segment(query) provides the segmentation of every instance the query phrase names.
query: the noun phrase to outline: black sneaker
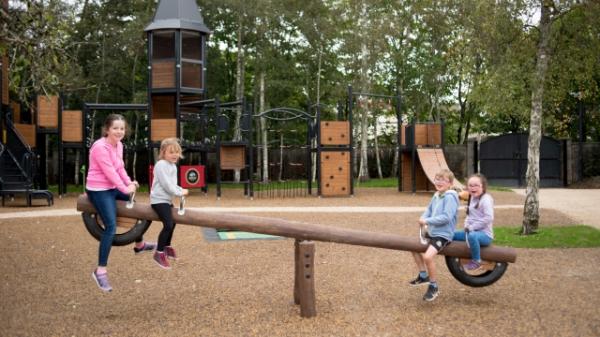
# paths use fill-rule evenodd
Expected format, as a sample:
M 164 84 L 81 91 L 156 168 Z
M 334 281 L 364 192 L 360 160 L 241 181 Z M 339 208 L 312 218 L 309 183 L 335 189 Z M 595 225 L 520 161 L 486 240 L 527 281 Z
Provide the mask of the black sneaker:
M 428 285 L 430 281 L 429 278 L 430 277 L 421 278 L 419 274 L 415 279 L 409 282 L 410 285 L 413 286 Z
M 428 287 L 427 291 L 423 297 L 423 300 L 428 301 L 432 301 L 436 299 L 439 293 L 438 287 L 434 287 L 434 286 L 430 284 Z

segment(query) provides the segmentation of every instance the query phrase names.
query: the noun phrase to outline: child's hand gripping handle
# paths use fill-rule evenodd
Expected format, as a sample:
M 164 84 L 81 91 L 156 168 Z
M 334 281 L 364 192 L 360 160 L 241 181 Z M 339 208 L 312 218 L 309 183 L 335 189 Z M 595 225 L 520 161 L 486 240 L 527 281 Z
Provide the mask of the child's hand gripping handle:
M 182 195 L 180 198 L 180 202 L 178 212 L 176 212 L 180 215 L 184 215 L 185 213 L 185 208 L 184 210 L 185 202 L 185 196 Z
M 429 243 L 425 237 L 425 236 L 427 232 L 427 226 L 425 225 L 421 225 L 420 223 L 419 228 L 419 239 L 421 244 L 426 245 Z
M 131 209 L 132 209 L 135 203 L 135 192 L 132 192 L 131 191 L 129 200 L 126 205 L 126 208 Z

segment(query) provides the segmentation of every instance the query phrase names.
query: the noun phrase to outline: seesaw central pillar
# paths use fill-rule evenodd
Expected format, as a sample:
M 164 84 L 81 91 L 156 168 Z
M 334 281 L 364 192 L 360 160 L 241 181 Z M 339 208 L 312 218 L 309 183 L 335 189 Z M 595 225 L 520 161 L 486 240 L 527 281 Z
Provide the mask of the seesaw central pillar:
M 315 246 L 313 241 L 307 241 L 295 240 L 294 248 L 295 252 L 295 271 L 294 294 L 294 303 L 300 305 L 300 311 L 301 317 L 305 317 L 307 318 L 316 316 L 314 277 L 314 258 Z

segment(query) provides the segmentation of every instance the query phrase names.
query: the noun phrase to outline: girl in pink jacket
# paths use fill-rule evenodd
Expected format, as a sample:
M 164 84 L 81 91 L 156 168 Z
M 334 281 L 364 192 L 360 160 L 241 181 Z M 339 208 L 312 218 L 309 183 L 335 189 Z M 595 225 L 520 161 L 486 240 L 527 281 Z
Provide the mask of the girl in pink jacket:
M 129 200 L 130 196 L 139 186 L 137 182 L 130 179 L 125 170 L 123 159 L 123 145 L 121 141 L 125 135 L 126 122 L 123 116 L 118 114 L 111 114 L 106 118 L 102 131 L 104 136 L 94 142 L 90 150 L 89 161 L 89 169 L 86 181 L 86 193 L 89 200 L 93 204 L 104 224 L 105 230 L 100 240 L 98 265 L 91 275 L 100 289 L 107 292 L 112 291 L 107 274 L 107 263 L 116 229 L 116 200 Z M 135 244 L 134 250 L 136 254 L 154 249 L 156 244 L 146 242 L 140 237 Z

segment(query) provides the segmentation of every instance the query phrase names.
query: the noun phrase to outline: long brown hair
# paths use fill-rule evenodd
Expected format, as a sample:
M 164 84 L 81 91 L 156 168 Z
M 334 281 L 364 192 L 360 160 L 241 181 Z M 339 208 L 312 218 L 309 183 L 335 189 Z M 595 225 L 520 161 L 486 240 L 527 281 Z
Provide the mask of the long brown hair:
M 108 133 L 108 129 L 112 126 L 115 121 L 123 121 L 125 125 L 125 134 L 129 133 L 128 132 L 127 126 L 127 122 L 124 117 L 120 114 L 111 114 L 106 117 L 102 130 L 102 137 L 106 137 Z

